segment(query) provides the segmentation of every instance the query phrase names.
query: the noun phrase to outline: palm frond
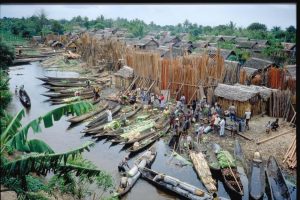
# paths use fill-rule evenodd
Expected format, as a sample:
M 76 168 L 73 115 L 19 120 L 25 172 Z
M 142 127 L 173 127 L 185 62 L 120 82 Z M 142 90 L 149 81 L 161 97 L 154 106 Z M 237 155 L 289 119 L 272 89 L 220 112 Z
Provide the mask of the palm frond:
M 22 125 L 21 122 L 22 117 L 26 116 L 25 115 L 25 113 L 24 109 L 21 109 L 16 115 L 10 122 L 4 131 L 1 135 L 1 139 L 0 140 L 1 144 L 5 144 L 17 131 Z
M 28 143 L 29 152 L 45 153 L 49 153 L 51 154 L 55 153 L 50 146 L 43 141 L 41 140 L 35 139 L 31 139 L 33 140 L 29 140 Z
M 77 102 L 72 104 L 68 104 L 61 107 L 57 108 L 38 118 L 33 120 L 30 122 L 11 138 L 6 144 L 7 145 L 16 149 L 20 151 L 29 151 L 29 149 L 25 146 L 28 146 L 27 141 L 27 137 L 30 127 L 33 131 L 35 133 L 41 132 L 41 128 L 40 125 L 43 120 L 45 128 L 49 128 L 49 127 L 53 126 L 53 121 L 57 121 L 60 120 L 63 115 L 72 114 L 72 115 L 76 114 L 77 116 L 84 113 L 88 112 L 93 107 L 91 103 L 84 101 L 86 102 Z
M 38 174 L 45 175 L 52 170 L 54 170 L 62 166 L 62 165 L 66 165 L 67 159 L 71 156 L 73 157 L 78 155 L 85 151 L 85 150 L 89 151 L 89 148 L 93 146 L 96 143 L 92 142 L 88 142 L 81 147 L 64 153 L 54 154 L 41 154 L 32 153 L 27 155 L 23 158 L 16 160 L 8 162 L 1 166 L 1 174 L 12 175 L 14 176 L 25 175 L 31 172 L 34 172 Z

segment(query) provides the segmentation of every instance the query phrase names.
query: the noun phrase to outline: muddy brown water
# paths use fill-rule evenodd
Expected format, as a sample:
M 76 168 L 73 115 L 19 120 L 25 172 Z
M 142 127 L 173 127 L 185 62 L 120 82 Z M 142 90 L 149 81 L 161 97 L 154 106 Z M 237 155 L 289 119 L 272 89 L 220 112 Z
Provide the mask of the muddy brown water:
M 10 67 L 9 78 L 10 76 L 10 89 L 13 94 L 12 100 L 8 107 L 8 111 L 12 114 L 16 114 L 23 107 L 19 99 L 14 93 L 15 87 L 23 84 L 27 92 L 31 99 L 31 108 L 26 111 L 26 117 L 21 121 L 25 124 L 55 108 L 61 105 L 52 105 L 45 100 L 49 99 L 41 94 L 49 91 L 41 85 L 43 82 L 35 78 L 45 75 L 47 76 L 64 77 L 78 77 L 79 73 L 71 72 L 47 71 L 37 62 L 35 62 L 27 65 Z M 90 137 L 83 137 L 83 133 L 79 132 L 85 128 L 86 122 L 70 128 L 70 123 L 66 121 L 67 117 L 62 117 L 62 119 L 54 124 L 51 128 L 43 129 L 42 133 L 34 134 L 30 131 L 29 138 L 35 138 L 42 139 L 48 144 L 57 152 L 64 152 L 80 146 L 87 141 L 95 141 Z M 175 164 L 179 161 L 170 157 L 171 150 L 168 146 L 168 141 L 164 141 L 164 139 L 160 139 L 156 144 L 158 154 L 151 168 L 156 171 L 168 174 L 202 189 L 206 190 L 198 177 L 192 166 L 188 166 L 180 167 Z M 117 166 L 120 160 L 129 154 L 125 151 L 121 151 L 123 145 L 117 145 L 111 146 L 111 143 L 102 140 L 97 142 L 90 152 L 85 152 L 83 156 L 94 163 L 100 169 L 104 170 L 112 175 L 116 186 L 119 184 L 119 175 L 117 170 Z M 167 193 L 152 185 L 143 179 L 139 179 L 135 185 L 127 195 L 123 199 L 137 200 L 168 199 L 180 199 L 177 197 Z M 238 198 L 232 195 L 224 186 L 218 174 L 213 174 L 218 180 L 218 195 L 230 199 L 239 199 L 248 200 L 248 185 L 244 185 L 245 190 L 245 194 L 242 198 Z M 293 199 L 296 199 L 296 191 L 295 186 L 290 185 Z M 135 158 L 139 156 L 139 153 L 128 162 L 131 167 Z M 103 94 L 108 94 L 112 91 L 104 91 Z M 263 199 L 268 199 L 266 195 Z M 243 183 L 246 181 L 242 179 Z

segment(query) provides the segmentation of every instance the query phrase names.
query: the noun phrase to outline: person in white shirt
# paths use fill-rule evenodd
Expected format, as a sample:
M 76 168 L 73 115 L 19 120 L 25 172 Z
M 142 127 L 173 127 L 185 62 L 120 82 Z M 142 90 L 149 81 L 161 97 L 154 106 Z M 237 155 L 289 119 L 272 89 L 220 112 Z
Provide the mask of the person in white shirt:
M 111 108 L 107 109 L 106 114 L 107 112 L 108 117 L 107 115 L 107 121 L 110 122 L 112 121 L 112 113 L 110 109 Z
M 220 121 L 220 136 L 223 137 L 224 136 L 225 128 L 225 118 L 221 118 L 223 119 Z
M 197 143 L 199 143 L 199 138 L 201 141 L 201 137 L 204 132 L 205 127 L 204 126 L 202 123 L 199 128 L 197 130 Z
M 249 108 L 245 113 L 246 125 L 246 126 L 249 131 L 249 121 L 251 117 L 251 112 Z
M 214 124 L 213 123 L 214 127 L 214 132 L 216 132 L 217 134 L 218 127 L 221 120 L 218 114 L 215 115 Z

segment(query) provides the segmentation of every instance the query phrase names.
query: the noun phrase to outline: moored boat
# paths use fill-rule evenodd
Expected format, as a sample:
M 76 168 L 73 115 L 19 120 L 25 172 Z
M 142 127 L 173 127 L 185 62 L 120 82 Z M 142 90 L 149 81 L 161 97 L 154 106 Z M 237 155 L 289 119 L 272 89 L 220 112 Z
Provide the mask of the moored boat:
M 225 185 L 235 194 L 237 194 L 241 196 L 243 196 L 244 192 L 243 191 L 243 186 L 241 182 L 239 173 L 237 172 L 236 163 L 236 162 L 232 156 L 228 151 L 224 150 L 219 150 L 219 151 L 217 154 L 217 158 L 219 162 L 221 169 L 222 176 L 224 180 Z
M 278 164 L 274 156 L 270 156 L 267 163 L 266 171 L 271 198 L 271 199 L 276 200 L 290 200 L 291 198 L 291 196 L 287 186 L 286 182 L 279 165 Z
M 101 112 L 108 107 L 108 103 L 106 102 L 105 101 L 102 105 L 102 102 L 100 107 L 100 104 L 96 109 L 89 112 L 80 116 L 73 117 L 67 120 L 68 121 L 72 123 L 77 123 L 89 118 Z
M 121 187 L 121 183 L 119 186 L 116 193 L 114 195 L 115 197 L 119 196 L 120 197 L 126 194 L 134 185 L 138 179 L 141 175 L 141 173 L 139 170 L 139 168 L 147 167 L 151 167 L 152 164 L 155 159 L 157 153 L 156 150 L 155 146 L 151 146 L 147 151 L 143 153 L 141 157 L 140 157 L 135 161 L 134 165 L 126 174 L 127 180 L 127 184 L 125 188 Z
M 196 152 L 191 150 L 189 153 L 189 155 L 191 159 L 194 166 L 195 171 L 196 171 L 198 176 L 206 188 L 210 193 L 218 191 L 217 190 L 216 186 L 216 182 L 212 177 L 212 175 L 207 162 L 204 156 L 201 152 Z
M 179 196 L 181 198 L 180 199 L 201 200 L 212 200 L 213 198 L 211 195 L 196 187 L 188 183 L 181 181 L 178 179 L 162 173 L 159 173 L 155 171 L 145 167 L 144 168 L 140 168 L 142 174 L 142 178 L 146 180 L 152 184 L 163 190 L 167 190 L 169 192 Z
M 258 151 L 254 153 L 254 156 L 251 163 L 249 177 L 249 194 L 252 199 L 258 200 L 263 198 L 265 191 L 265 185 L 266 187 L 265 180 L 265 172 L 263 162 L 260 154 Z
M 170 127 L 168 126 L 163 129 L 164 130 L 159 131 L 155 134 L 150 137 L 144 139 L 139 141 L 138 144 L 139 145 L 134 145 L 127 150 L 130 152 L 130 154 L 134 154 L 139 152 L 146 148 L 147 147 L 152 144 L 161 137 L 165 135 L 169 130 Z

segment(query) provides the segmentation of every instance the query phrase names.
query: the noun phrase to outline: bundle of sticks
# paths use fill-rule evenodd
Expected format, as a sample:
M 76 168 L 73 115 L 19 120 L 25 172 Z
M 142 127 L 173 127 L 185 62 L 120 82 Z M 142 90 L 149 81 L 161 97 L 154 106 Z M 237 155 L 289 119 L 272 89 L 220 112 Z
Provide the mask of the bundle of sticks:
M 287 151 L 284 157 L 283 163 L 287 163 L 288 167 L 293 169 L 294 168 L 297 166 L 296 149 L 296 136 L 294 136 L 293 141 Z

